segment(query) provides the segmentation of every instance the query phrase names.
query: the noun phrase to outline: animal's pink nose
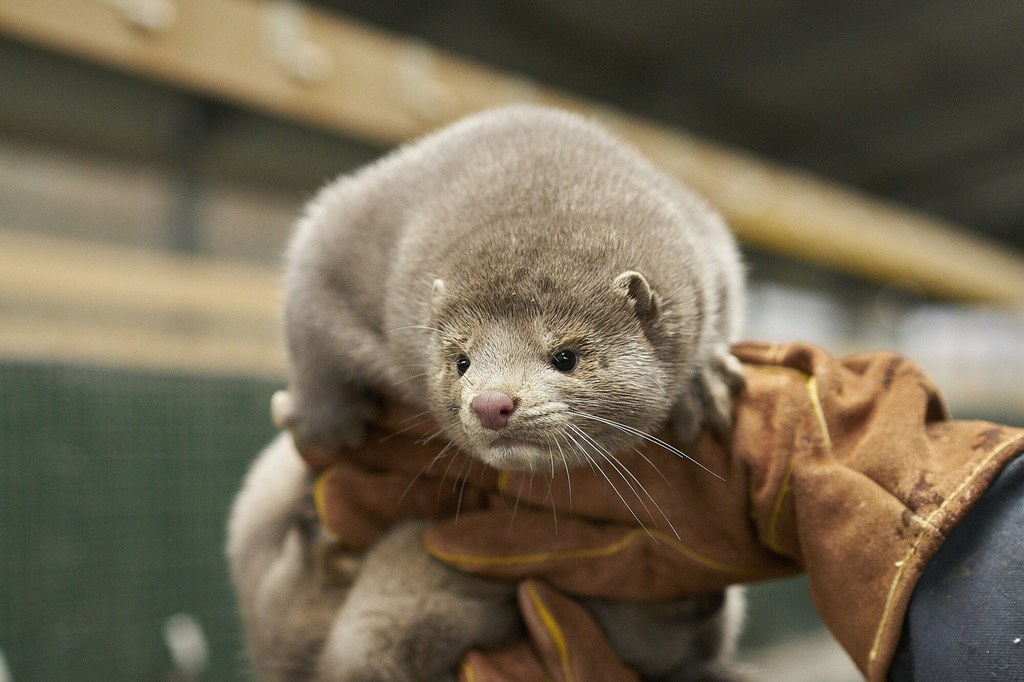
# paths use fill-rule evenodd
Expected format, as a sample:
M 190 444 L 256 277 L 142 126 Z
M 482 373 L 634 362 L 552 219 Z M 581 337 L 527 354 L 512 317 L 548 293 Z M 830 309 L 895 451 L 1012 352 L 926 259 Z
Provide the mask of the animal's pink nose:
M 471 407 L 479 419 L 482 426 L 492 430 L 499 430 L 505 427 L 516 408 L 516 402 L 505 393 L 497 391 L 486 391 L 477 395 L 471 402 Z

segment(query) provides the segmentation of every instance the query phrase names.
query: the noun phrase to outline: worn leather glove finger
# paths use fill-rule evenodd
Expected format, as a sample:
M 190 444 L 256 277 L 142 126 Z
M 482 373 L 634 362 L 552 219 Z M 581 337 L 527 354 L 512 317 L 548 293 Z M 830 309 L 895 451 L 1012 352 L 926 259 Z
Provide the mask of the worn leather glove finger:
M 517 596 L 526 631 L 523 638 L 505 647 L 488 651 L 472 650 L 463 658 L 460 668 L 460 682 L 528 682 L 546 680 L 557 682 L 571 682 L 583 680 L 604 680 L 608 682 L 639 682 L 639 676 L 620 662 L 592 615 L 579 603 L 539 581 L 527 580 L 519 584 Z

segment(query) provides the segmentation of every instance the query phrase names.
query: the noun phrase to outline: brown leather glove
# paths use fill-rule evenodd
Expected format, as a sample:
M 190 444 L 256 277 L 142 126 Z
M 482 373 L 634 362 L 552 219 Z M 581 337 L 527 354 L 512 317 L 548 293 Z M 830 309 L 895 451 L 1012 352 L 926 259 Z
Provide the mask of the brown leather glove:
M 869 679 L 883 680 L 897 644 L 906 607 L 919 575 L 946 535 L 1009 459 L 1024 450 L 1024 430 L 987 423 L 950 420 L 936 389 L 913 363 L 891 353 L 872 353 L 836 360 L 811 345 L 746 344 L 733 349 L 746 368 L 747 387 L 738 400 L 731 449 L 705 433 L 689 454 L 715 475 L 661 448 L 646 446 L 620 456 L 622 467 L 574 470 L 571 479 L 555 470 L 531 476 L 498 474 L 455 453 L 430 463 L 441 447 L 420 446 L 404 435 L 371 446 L 326 473 L 316 490 L 322 517 L 350 547 L 362 547 L 400 515 L 440 518 L 424 537 L 428 550 L 436 557 L 466 571 L 508 580 L 529 580 L 541 602 L 520 595 L 524 617 L 542 625 L 528 629 L 530 646 L 466 656 L 463 673 L 467 679 L 524 679 L 501 673 L 510 658 L 561 680 L 573 677 L 556 671 L 592 664 L 610 675 L 615 660 L 588 615 L 565 608 L 565 595 L 651 600 L 684 596 L 807 570 L 815 603 L 828 627 Z M 557 606 L 538 609 L 546 600 Z

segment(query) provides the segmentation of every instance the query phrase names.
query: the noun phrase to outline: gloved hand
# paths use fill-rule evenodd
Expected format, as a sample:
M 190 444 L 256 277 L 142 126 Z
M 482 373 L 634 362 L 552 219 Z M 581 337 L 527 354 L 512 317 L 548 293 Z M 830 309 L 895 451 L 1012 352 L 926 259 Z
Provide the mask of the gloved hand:
M 744 344 L 733 350 L 746 367 L 747 388 L 738 401 L 731 451 L 706 434 L 689 454 L 726 480 L 719 480 L 667 452 L 648 446 L 624 463 L 636 477 L 614 477 L 620 494 L 611 493 L 608 482 L 585 471 L 572 476 L 571 518 L 567 484 L 557 473 L 550 492 L 544 476 L 509 476 L 502 487 L 531 510 L 491 508 L 439 523 L 427 533 L 427 548 L 437 557 L 467 571 L 505 579 L 538 578 L 572 595 L 649 599 L 677 597 L 803 569 L 808 572 L 812 594 L 826 624 L 869 679 L 882 679 L 897 644 L 906 606 L 918 576 L 943 539 L 1005 463 L 1024 448 L 1024 431 L 988 423 L 951 421 L 935 388 L 911 362 L 890 353 L 864 354 L 838 361 L 810 345 Z M 562 517 L 556 533 L 551 509 Z
M 425 544 L 433 556 L 465 571 L 519 582 L 523 616 L 542 626 L 528 629 L 531 646 L 467 655 L 463 666 L 466 679 L 522 679 L 499 673 L 510 659 L 568 680 L 563 670 L 590 664 L 610 674 L 617 662 L 588 615 L 565 609 L 566 596 L 648 600 L 667 599 L 722 589 L 728 585 L 807 571 L 813 597 L 825 623 L 869 679 L 883 680 L 895 650 L 913 587 L 931 556 L 1005 463 L 1024 450 L 1024 430 L 989 423 L 950 420 L 937 390 L 913 363 L 892 353 L 870 353 L 837 360 L 813 346 L 747 343 L 733 349 L 745 367 L 747 387 L 738 398 L 730 448 L 706 433 L 688 454 L 702 466 L 649 444 L 618 456 L 622 466 L 588 470 L 500 475 L 458 454 L 446 454 L 431 465 L 441 446 L 420 445 L 407 433 L 374 443 L 327 471 L 316 488 L 321 516 L 348 547 L 361 548 L 398 516 L 409 515 L 440 519 L 426 533 Z M 406 427 L 395 417 L 383 430 L 393 435 Z M 572 643 L 587 641 L 586 651 Z

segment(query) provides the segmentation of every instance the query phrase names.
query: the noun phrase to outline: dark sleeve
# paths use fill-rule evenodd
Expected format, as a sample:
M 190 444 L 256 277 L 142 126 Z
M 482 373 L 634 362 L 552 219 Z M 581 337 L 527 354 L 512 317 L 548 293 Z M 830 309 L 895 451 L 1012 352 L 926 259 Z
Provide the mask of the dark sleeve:
M 963 520 L 954 528 L 926 568 L 913 593 L 897 651 L 888 678 L 894 682 L 948 680 L 1024 680 L 1024 456 L 1018 455 L 1002 471 Z

